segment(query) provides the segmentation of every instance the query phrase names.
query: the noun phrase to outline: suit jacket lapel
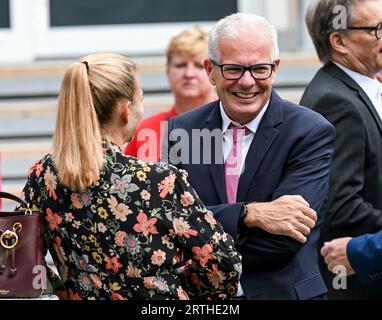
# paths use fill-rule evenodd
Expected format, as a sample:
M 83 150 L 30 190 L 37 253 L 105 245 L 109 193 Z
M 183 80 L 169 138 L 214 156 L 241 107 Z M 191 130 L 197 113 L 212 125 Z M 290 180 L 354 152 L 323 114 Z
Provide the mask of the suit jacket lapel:
M 212 164 L 208 166 L 209 168 L 212 181 L 215 188 L 218 196 L 221 203 L 227 203 L 227 198 L 225 184 L 225 179 L 224 166 L 222 144 L 221 135 L 219 139 L 211 144 L 211 159 Z M 206 120 L 206 127 L 211 132 L 216 129 L 221 130 L 222 126 L 222 121 L 220 111 L 220 100 L 213 105 L 212 110 L 209 116 Z M 202 153 L 202 149 L 200 152 Z
M 244 170 L 240 177 L 237 197 L 237 201 L 239 202 L 248 200 L 247 197 L 251 183 L 254 178 L 261 163 L 273 142 L 279 134 L 279 131 L 274 127 L 278 124 L 283 121 L 282 99 L 273 90 L 268 108 L 261 121 L 252 142 L 246 157 Z
M 379 115 L 374 106 L 365 92 L 360 88 L 360 89 L 358 92 L 361 98 L 365 103 L 369 110 L 372 114 L 377 124 L 381 134 L 382 136 L 382 121 Z
M 325 67 L 328 73 L 329 73 L 333 76 L 339 79 L 346 84 L 351 88 L 356 91 L 367 107 L 373 116 L 377 124 L 381 134 L 382 134 L 382 121 L 373 104 L 367 95 L 361 87 L 349 76 L 342 70 L 333 63 L 329 62 Z

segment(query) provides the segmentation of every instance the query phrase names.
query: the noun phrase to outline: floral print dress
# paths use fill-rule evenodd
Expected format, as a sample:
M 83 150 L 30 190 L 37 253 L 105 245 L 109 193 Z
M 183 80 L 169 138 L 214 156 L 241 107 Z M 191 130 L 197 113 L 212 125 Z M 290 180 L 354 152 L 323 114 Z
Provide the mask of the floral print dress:
M 48 154 L 30 168 L 27 184 L 23 190 L 24 199 L 44 212 L 45 240 L 60 276 L 51 280 L 56 294 L 63 299 L 185 299 L 194 298 L 225 299 L 235 294 L 241 271 L 241 255 L 236 251 L 232 237 L 224 232 L 220 224 L 205 207 L 187 181 L 187 173 L 167 164 L 142 161 L 136 158 L 125 156 L 117 146 L 105 143 L 105 164 L 101 172 L 99 180 L 92 186 L 82 192 L 74 192 L 61 184 L 54 163 L 53 155 Z

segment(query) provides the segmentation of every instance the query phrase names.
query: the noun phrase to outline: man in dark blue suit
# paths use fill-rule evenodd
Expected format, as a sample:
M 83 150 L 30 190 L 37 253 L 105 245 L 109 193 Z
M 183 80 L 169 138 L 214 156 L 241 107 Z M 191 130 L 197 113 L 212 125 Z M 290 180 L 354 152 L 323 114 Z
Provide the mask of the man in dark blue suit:
M 188 171 L 191 185 L 227 231 L 236 239 L 236 244 L 243 257 L 243 273 L 237 297 L 249 299 L 312 299 L 324 296 L 326 289 L 317 265 L 316 245 L 328 188 L 328 177 L 335 135 L 334 128 L 320 115 L 310 110 L 283 100 L 271 89 L 280 61 L 278 55 L 277 34 L 274 28 L 263 18 L 255 15 L 238 13 L 222 19 L 212 28 L 209 38 L 209 58 L 203 62 L 211 82 L 216 88 L 219 100 L 175 118 L 169 122 L 168 136 L 165 140 L 164 157 L 172 163 Z
M 365 285 L 380 282 L 382 279 L 382 231 L 374 234 L 365 234 L 354 238 L 348 237 L 338 238 L 325 243 L 321 250 L 324 259 L 328 266 L 329 271 L 334 271 L 335 267 L 341 266 L 345 269 L 346 275 L 351 275 L 356 274 L 361 283 Z

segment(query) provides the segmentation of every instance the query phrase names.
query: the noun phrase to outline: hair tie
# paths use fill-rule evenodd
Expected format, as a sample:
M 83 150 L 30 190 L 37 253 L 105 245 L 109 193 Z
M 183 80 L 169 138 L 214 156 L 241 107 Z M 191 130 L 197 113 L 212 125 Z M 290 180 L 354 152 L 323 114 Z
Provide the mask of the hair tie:
M 87 61 L 82 61 L 83 64 L 85 64 L 87 72 L 88 74 L 89 70 L 89 65 Z

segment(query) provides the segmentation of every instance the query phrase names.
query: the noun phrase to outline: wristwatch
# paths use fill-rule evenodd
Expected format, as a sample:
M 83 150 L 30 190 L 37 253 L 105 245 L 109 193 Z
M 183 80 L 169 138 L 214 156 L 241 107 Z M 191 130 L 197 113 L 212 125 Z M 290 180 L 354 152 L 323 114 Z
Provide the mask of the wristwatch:
M 248 213 L 248 209 L 247 206 L 248 202 L 244 202 L 239 216 L 239 223 L 241 226 L 245 226 L 244 221 L 244 220 Z

